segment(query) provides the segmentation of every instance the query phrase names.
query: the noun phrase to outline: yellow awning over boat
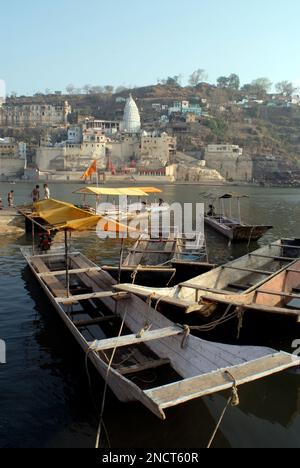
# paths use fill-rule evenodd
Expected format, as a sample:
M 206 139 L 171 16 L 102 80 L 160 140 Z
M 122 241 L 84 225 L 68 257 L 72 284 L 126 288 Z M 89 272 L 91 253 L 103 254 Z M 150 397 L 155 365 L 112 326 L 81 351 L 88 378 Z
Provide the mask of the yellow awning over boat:
M 104 232 L 109 232 L 124 233 L 135 230 L 112 219 L 107 219 L 102 216 L 96 216 L 71 204 L 64 202 L 51 199 L 49 200 L 45 200 L 35 203 L 33 212 L 31 216 L 34 218 L 41 218 L 46 224 L 44 229 L 55 230 L 84 231 L 95 229 L 100 221 L 103 221 L 101 228 Z
M 85 187 L 74 192 L 74 193 L 79 194 L 99 196 L 118 196 L 139 197 L 148 197 L 148 194 L 146 192 L 139 188 L 105 188 L 89 187 Z
M 159 189 L 155 187 L 136 187 L 139 189 L 149 194 L 151 194 L 158 193 L 156 194 L 162 193 L 162 190 Z

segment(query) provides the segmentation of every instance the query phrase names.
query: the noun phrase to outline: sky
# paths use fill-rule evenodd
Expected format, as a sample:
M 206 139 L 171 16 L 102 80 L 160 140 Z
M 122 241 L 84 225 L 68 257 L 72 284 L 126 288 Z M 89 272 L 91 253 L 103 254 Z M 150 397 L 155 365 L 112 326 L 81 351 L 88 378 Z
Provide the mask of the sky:
M 299 25 L 300 11 L 300 0 L 186 0 L 87 0 L 0 0 L 0 79 L 5 80 L 7 93 L 16 92 L 20 95 L 38 92 L 64 90 L 69 83 L 79 87 L 86 85 L 142 86 L 156 84 L 157 80 L 176 75 L 183 75 L 183 84 L 187 82 L 191 73 L 198 68 L 206 69 L 209 82 L 214 83 L 219 76 L 237 73 L 245 84 L 259 77 L 268 77 L 275 83 L 284 79 L 300 84 L 300 64 L 299 55 L 300 33 Z

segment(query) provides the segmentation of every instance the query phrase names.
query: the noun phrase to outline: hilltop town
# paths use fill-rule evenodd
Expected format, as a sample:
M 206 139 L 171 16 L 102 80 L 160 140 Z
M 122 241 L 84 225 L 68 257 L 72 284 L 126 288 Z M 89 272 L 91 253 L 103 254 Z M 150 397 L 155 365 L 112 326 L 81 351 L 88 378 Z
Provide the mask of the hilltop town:
M 202 82 L 196 82 L 185 87 L 180 86 L 175 77 L 153 86 L 130 89 L 120 88 L 116 90 L 108 86 L 104 88 L 87 86 L 81 91 L 69 85 L 66 93 L 39 93 L 30 97 L 18 97 L 13 95 L 0 102 L 0 180 L 15 179 L 49 181 L 79 181 L 83 173 L 93 160 L 97 161 L 99 180 L 129 180 L 170 182 L 283 184 L 296 185 L 300 184 L 300 138 L 299 134 L 300 112 L 300 99 L 295 90 L 288 82 L 280 83 L 275 94 L 268 92 L 268 83 L 259 80 L 241 88 L 234 83 L 234 75 L 219 78 L 217 86 Z

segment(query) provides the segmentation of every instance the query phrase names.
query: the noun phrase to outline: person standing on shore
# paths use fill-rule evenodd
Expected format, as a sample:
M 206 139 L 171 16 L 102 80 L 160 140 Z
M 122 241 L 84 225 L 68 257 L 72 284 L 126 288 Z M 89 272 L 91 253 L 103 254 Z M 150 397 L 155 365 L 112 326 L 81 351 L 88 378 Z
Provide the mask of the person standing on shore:
M 38 184 L 33 190 L 31 196 L 32 196 L 32 200 L 34 204 L 35 203 L 39 201 L 40 197 L 40 188 Z
M 50 198 L 50 190 L 47 184 L 44 184 L 44 198 L 47 200 L 51 199 Z
M 14 205 L 14 191 L 10 191 L 8 194 L 8 205 L 9 207 L 13 207 Z

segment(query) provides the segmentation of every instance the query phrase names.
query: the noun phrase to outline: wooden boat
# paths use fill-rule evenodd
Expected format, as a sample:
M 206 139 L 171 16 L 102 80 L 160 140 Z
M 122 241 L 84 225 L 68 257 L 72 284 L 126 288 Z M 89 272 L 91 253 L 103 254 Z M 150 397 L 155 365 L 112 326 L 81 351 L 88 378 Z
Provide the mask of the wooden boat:
M 166 409 L 206 395 L 237 387 L 248 382 L 300 365 L 300 358 L 267 348 L 232 346 L 207 342 L 191 335 L 186 342 L 185 329 L 172 323 L 135 296 L 124 293 L 116 293 L 113 289 L 115 281 L 105 272 L 79 252 L 69 252 L 67 263 L 65 253 L 61 249 L 47 254 L 35 253 L 31 247 L 22 248 L 22 253 L 39 284 L 65 324 L 102 377 L 106 379 L 109 386 L 121 402 L 139 401 L 159 418 L 166 419 Z M 154 369 L 158 374 L 158 384 L 143 384 L 141 380 L 133 378 L 150 369 Z M 108 363 L 114 351 L 117 351 L 111 369 Z M 70 285 L 66 287 L 66 271 L 71 276 Z M 121 322 L 125 325 L 121 336 L 117 335 L 116 327 L 122 331 Z M 112 336 L 107 336 L 108 330 L 113 330 Z
M 115 279 L 119 282 L 129 282 L 145 286 L 160 287 L 164 285 L 176 284 L 211 270 L 215 266 L 210 264 L 209 265 L 205 237 L 201 235 L 187 236 L 173 234 L 156 238 L 143 234 L 129 251 L 128 255 L 120 268 L 119 266 L 103 266 L 103 270 L 108 272 Z
M 210 205 L 210 210 L 205 217 L 205 224 L 209 226 L 230 240 L 230 242 L 247 242 L 256 241 L 265 235 L 268 230 L 272 229 L 273 226 L 267 225 L 254 225 L 246 224 L 242 221 L 241 212 L 240 199 L 245 197 L 244 195 L 232 194 L 225 194 L 219 198 L 222 208 L 220 211 L 223 214 L 215 214 L 214 204 Z M 238 204 L 239 219 L 234 219 L 232 216 L 232 210 L 231 203 L 232 199 L 236 199 Z M 230 215 L 226 217 L 224 201 L 229 199 L 230 203 Z
M 116 287 L 117 290 L 129 292 L 146 299 L 150 299 L 154 302 L 159 301 L 159 308 L 169 306 L 185 313 L 190 313 L 195 312 L 209 316 L 209 312 L 206 307 L 202 303 L 202 298 L 219 295 L 228 295 L 233 294 L 237 295 L 250 293 L 256 289 L 279 272 L 284 271 L 300 256 L 300 239 L 283 239 L 260 248 L 256 251 L 210 271 L 193 279 L 171 288 L 162 288 L 156 289 L 128 284 L 120 285 Z
M 271 314 L 294 318 L 300 324 L 300 260 L 295 261 L 255 289 L 244 294 L 234 295 L 215 294 L 208 297 L 202 296 L 202 302 L 210 307 L 213 303 L 216 307 L 220 304 L 230 305 L 242 311 L 256 311 L 267 314 Z

